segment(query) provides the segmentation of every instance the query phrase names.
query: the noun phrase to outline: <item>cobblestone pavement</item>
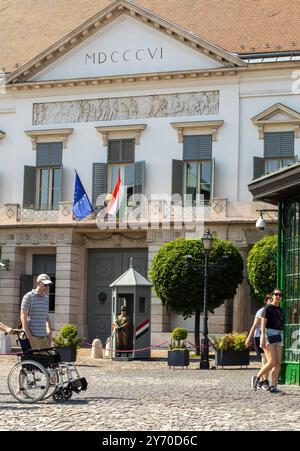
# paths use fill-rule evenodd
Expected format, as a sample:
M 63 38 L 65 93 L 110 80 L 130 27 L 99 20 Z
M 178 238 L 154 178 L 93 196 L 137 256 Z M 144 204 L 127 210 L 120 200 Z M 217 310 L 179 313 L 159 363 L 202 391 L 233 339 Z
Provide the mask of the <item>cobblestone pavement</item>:
M 199 363 L 193 362 L 188 369 L 168 369 L 166 361 L 137 362 L 115 362 L 108 360 L 92 360 L 86 356 L 81 356 L 79 360 L 79 370 L 81 375 L 87 378 L 89 384 L 88 391 L 79 395 L 74 394 L 71 400 L 63 404 L 55 404 L 51 399 L 32 405 L 19 404 L 9 393 L 6 380 L 9 371 L 16 361 L 16 357 L 6 357 L 0 356 L 0 430 L 53 430 L 140 431 L 169 431 L 234 430 L 300 430 L 300 386 L 282 386 L 283 393 L 273 394 L 268 392 L 254 391 L 250 389 L 250 379 L 256 370 L 254 366 L 248 369 L 198 370 Z

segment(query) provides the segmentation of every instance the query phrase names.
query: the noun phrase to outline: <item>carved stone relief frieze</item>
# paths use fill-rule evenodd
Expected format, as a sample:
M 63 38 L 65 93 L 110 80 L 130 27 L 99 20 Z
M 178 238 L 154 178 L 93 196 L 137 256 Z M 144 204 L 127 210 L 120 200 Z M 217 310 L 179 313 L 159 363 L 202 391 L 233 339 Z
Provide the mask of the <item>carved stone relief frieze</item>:
M 33 105 L 33 125 L 105 121 L 151 118 L 206 115 L 219 114 L 219 91 L 203 91 L 201 92 L 195 92 L 174 94 L 128 97 L 95 99 L 40 103 Z

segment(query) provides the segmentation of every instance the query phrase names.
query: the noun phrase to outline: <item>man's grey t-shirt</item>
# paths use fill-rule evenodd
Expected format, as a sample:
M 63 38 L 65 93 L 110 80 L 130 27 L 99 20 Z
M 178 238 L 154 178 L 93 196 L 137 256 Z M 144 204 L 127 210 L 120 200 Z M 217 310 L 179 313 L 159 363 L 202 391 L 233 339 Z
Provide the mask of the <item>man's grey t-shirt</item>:
M 36 290 L 32 290 L 32 291 L 26 294 L 23 298 L 21 306 L 21 309 L 27 310 L 29 317 L 28 322 L 30 330 L 33 336 L 42 337 L 47 337 L 46 322 L 48 317 L 49 309 L 49 299 L 48 295 L 41 295 L 37 294 Z

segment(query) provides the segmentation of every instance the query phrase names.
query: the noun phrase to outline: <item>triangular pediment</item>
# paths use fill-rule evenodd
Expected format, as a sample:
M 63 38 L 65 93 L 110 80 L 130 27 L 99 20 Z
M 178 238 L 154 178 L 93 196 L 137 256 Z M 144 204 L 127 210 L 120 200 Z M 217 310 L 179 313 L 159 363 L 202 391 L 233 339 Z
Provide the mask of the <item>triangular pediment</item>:
M 246 67 L 245 63 L 235 56 L 141 7 L 126 0 L 118 0 L 79 27 L 67 36 L 18 69 L 7 78 L 7 83 L 17 83 L 89 78 L 149 73 L 201 70 L 218 70 L 224 68 L 231 68 Z
M 280 103 L 278 103 L 265 110 L 252 118 L 252 122 L 256 125 L 283 123 L 291 123 L 300 121 L 300 114 L 294 110 Z

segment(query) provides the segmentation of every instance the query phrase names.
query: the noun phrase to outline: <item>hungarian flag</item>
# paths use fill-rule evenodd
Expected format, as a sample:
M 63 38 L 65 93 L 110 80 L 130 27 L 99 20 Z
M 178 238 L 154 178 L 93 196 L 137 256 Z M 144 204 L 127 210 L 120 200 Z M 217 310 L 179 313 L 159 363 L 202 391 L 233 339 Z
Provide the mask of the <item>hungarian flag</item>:
M 107 214 L 114 216 L 117 216 L 117 213 L 119 218 L 121 218 L 123 214 L 126 207 L 126 203 L 125 190 L 124 186 L 122 183 L 121 178 L 119 173 L 117 182 L 113 192 L 112 197 L 107 207 Z

